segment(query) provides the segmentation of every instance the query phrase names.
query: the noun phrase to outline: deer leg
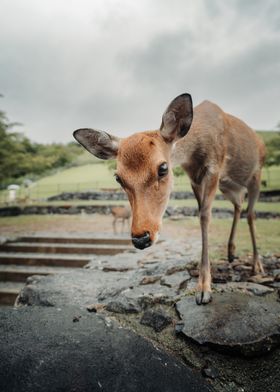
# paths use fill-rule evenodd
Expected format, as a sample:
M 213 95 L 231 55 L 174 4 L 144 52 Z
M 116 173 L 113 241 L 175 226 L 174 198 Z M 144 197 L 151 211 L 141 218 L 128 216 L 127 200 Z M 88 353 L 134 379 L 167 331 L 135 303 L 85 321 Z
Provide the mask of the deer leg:
M 248 200 L 247 219 L 252 242 L 253 250 L 253 268 L 252 270 L 253 274 L 264 273 L 263 266 L 258 253 L 256 242 L 256 236 L 254 220 L 255 220 L 254 205 L 257 200 L 259 195 L 260 181 L 260 174 L 253 177 L 248 187 Z
M 116 227 L 116 219 L 114 216 L 113 224 L 113 228 L 114 234 L 117 234 Z
M 211 215 L 212 203 L 214 199 L 217 187 L 218 180 L 218 176 L 214 176 L 216 177 L 206 178 L 206 182 L 207 181 L 201 189 L 200 200 L 201 200 L 200 217 L 200 222 L 202 238 L 202 250 L 201 261 L 196 297 L 196 302 L 198 305 L 205 304 L 209 303 L 212 299 L 211 290 L 211 275 L 209 258 L 208 251 L 208 232 Z
M 131 224 L 130 223 L 130 218 L 127 218 L 127 226 L 128 232 L 129 234 Z
M 125 219 L 124 217 L 122 220 L 122 235 L 124 233 L 124 229 Z
M 202 190 L 202 189 L 201 185 L 191 184 L 192 188 L 193 191 L 198 204 L 198 208 L 200 212 L 201 206 Z
M 228 243 L 228 260 L 230 263 L 233 262 L 236 257 L 235 256 L 235 243 L 234 241 L 236 233 L 237 224 L 240 218 L 241 210 L 241 205 L 239 204 L 234 204 L 234 216 L 231 231 Z

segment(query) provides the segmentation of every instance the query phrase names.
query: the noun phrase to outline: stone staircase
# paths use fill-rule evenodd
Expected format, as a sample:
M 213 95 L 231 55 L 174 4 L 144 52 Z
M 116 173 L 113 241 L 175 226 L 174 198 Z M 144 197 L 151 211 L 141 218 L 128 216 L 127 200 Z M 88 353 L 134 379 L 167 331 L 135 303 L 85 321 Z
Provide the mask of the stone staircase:
M 83 267 L 96 255 L 114 255 L 131 249 L 131 242 L 129 238 L 100 236 L 94 237 L 85 236 L 81 237 L 70 235 L 59 236 L 49 235 L 43 236 L 24 236 L 14 241 L 10 241 L 0 246 L 0 305 L 13 305 L 18 294 L 28 277 L 34 275 L 44 275 L 55 274 Z

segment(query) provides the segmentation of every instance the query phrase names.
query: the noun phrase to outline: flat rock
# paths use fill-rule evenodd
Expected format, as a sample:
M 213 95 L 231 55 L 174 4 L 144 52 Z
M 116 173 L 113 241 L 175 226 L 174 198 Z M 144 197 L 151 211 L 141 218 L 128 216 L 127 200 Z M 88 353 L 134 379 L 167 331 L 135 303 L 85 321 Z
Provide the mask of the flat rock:
M 0 309 L 0 344 L 1 350 L 0 373 L 0 384 L 6 392 L 38 392 L 47 392 L 51 391 L 72 392 L 77 391 L 90 392 L 94 391 L 115 392 L 165 392 L 174 391 L 179 392 L 212 391 L 211 386 L 198 374 L 187 367 L 175 358 L 155 347 L 145 339 L 128 330 L 121 328 L 109 319 L 97 314 L 88 312 L 77 307 L 66 307 L 62 309 L 51 307 L 40 307 L 36 306 L 13 309 Z
M 273 288 L 268 287 L 263 285 L 249 282 L 229 282 L 225 284 L 218 284 L 214 285 L 216 291 L 229 292 L 238 291 L 250 293 L 259 296 L 263 296 L 271 293 L 274 292 Z
M 28 279 L 26 284 L 21 291 L 17 300 L 17 305 L 61 306 L 68 305 L 77 305 L 86 306 L 95 302 L 100 302 L 100 298 L 106 297 L 106 295 L 111 297 L 115 296 L 120 292 L 130 286 L 132 282 L 131 273 L 113 272 L 109 273 L 98 270 L 81 269 L 73 272 L 63 273 L 51 276 L 33 276 Z
M 141 311 L 141 307 L 138 304 L 137 299 L 131 298 L 129 298 L 124 295 L 120 295 L 107 303 L 106 310 L 108 311 L 116 313 L 138 313 Z
M 146 325 L 152 327 L 156 332 L 160 332 L 170 324 L 172 323 L 172 319 L 162 310 L 154 310 L 150 309 L 145 311 L 140 321 L 141 325 Z
M 180 290 L 186 287 L 187 283 L 191 278 L 191 277 L 188 272 L 189 271 L 182 271 L 167 275 L 161 278 L 161 284 L 166 286 L 169 287 L 176 288 L 174 289 Z
M 140 259 L 140 255 L 137 253 L 122 253 L 124 254 L 119 254 L 111 256 L 107 256 L 97 257 L 93 258 L 89 264 L 88 263 L 88 268 L 93 269 L 99 269 L 105 272 L 110 272 L 114 271 L 125 272 L 133 270 L 138 268 L 138 263 Z
M 145 275 L 171 275 L 177 272 L 184 271 L 189 269 L 189 263 L 191 263 L 191 260 L 187 258 L 182 258 L 181 256 L 176 258 L 172 257 L 171 259 L 167 257 L 164 255 L 160 261 L 157 261 L 157 263 L 153 263 L 152 265 L 148 263 L 144 264 L 144 269 L 143 267 L 142 274 Z
M 269 287 L 273 288 L 278 289 L 280 288 L 280 281 L 275 282 L 269 283 Z
M 260 274 L 256 275 L 254 275 L 248 278 L 248 281 L 251 282 L 261 284 L 268 284 L 273 283 L 274 279 L 272 276 L 264 276 Z
M 176 291 L 174 289 L 158 284 L 153 284 L 151 285 L 142 285 L 138 287 L 128 288 L 122 291 L 117 297 L 110 299 L 110 297 L 107 297 L 107 301 L 115 300 L 115 299 L 123 301 L 123 300 L 133 304 L 138 304 L 134 306 L 140 306 L 141 310 L 145 310 L 149 306 L 156 304 L 165 304 L 172 305 L 176 301 L 177 295 Z
M 236 351 L 248 356 L 258 355 L 261 353 L 270 351 L 272 347 L 280 343 L 280 303 L 277 302 L 274 295 L 269 295 L 265 297 L 251 296 L 236 292 L 231 293 L 216 293 L 213 297 L 213 301 L 205 306 L 197 306 L 193 297 L 187 297 L 177 303 L 176 307 L 184 324 L 181 332 L 188 338 L 190 338 L 200 344 L 209 344 L 215 348 L 219 348 L 228 351 Z

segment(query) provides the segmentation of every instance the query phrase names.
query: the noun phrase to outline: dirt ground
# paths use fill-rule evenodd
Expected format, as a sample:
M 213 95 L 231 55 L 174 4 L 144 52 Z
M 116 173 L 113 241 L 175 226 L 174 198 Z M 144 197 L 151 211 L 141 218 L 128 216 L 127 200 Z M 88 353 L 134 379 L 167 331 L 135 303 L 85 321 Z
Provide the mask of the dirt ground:
M 35 234 L 39 235 L 52 234 L 83 236 L 87 236 L 114 235 L 113 228 L 113 217 L 109 215 L 94 214 L 64 215 L 53 214 L 55 215 L 23 215 L 15 217 L 7 217 L 0 218 L 0 237 L 3 239 Z M 201 237 L 199 221 L 198 217 L 176 217 L 171 218 L 164 218 L 160 238 L 181 240 L 186 244 L 196 242 L 200 249 Z M 258 219 L 256 223 L 257 229 L 257 243 L 260 255 L 264 256 L 280 254 L 279 242 L 280 228 L 279 220 Z M 225 218 L 221 219 L 212 219 L 209 232 L 209 253 L 212 260 L 226 257 L 227 249 L 227 243 L 232 222 L 232 218 Z M 236 241 L 237 249 L 236 255 L 243 258 L 251 257 L 252 253 L 252 246 L 246 218 L 241 220 L 238 226 Z M 130 224 L 125 223 L 125 230 L 122 234 L 122 223 L 118 221 L 117 226 L 118 235 L 130 237 Z
M 104 233 L 113 235 L 113 225 L 112 227 L 113 217 L 110 215 L 92 214 L 94 215 L 65 215 L 23 216 L 8 218 L 0 218 L 0 236 L 17 236 L 31 234 L 48 232 L 49 233 L 75 233 L 80 235 L 85 234 L 97 234 Z M 173 221 L 165 218 L 161 232 L 161 236 L 172 238 L 185 238 L 191 234 L 192 237 L 200 234 L 198 229 L 192 227 L 190 233 L 190 226 L 182 224 L 178 228 L 178 221 Z M 130 226 L 125 221 L 124 231 L 122 234 L 122 223 L 117 221 L 117 228 L 118 234 L 129 236 L 130 234 Z M 188 220 L 190 218 L 184 218 L 181 223 Z

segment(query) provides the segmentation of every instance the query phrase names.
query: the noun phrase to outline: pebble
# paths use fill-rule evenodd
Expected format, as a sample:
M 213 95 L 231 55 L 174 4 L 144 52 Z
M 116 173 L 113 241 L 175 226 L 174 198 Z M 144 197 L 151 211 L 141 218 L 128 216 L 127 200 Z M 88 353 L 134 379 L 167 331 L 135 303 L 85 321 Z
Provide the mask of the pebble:
M 213 379 L 217 378 L 219 375 L 219 374 L 218 370 L 214 367 L 206 365 L 201 371 L 202 375 L 205 377 Z
M 155 283 L 161 279 L 161 276 L 144 276 L 142 280 L 140 281 L 140 285 L 146 285 Z

